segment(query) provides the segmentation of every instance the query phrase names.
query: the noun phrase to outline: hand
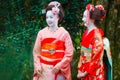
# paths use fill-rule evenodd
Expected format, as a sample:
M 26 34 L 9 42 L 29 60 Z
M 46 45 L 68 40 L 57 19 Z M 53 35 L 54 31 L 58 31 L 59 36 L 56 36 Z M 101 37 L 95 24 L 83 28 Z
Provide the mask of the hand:
M 38 76 L 41 76 L 42 75 L 42 71 L 41 70 L 37 70 L 36 72 Z
M 83 72 L 79 71 L 78 70 L 77 78 L 82 78 L 82 76 Z
M 42 68 L 38 67 L 37 68 L 36 66 L 35 71 L 34 73 L 39 76 L 43 75 L 42 74 Z
M 84 72 L 78 71 L 77 78 L 82 78 L 86 76 L 87 74 L 87 72 Z
M 52 70 L 53 73 L 58 73 L 60 69 L 59 68 L 55 66 Z

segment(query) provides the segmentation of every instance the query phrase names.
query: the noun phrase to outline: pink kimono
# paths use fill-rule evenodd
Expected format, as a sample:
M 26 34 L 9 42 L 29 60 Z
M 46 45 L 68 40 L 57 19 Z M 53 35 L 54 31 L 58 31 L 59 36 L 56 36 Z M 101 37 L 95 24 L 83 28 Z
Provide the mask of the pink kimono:
M 71 72 L 70 63 L 72 59 L 73 53 L 73 47 L 71 39 L 69 34 L 63 27 L 59 27 L 58 29 L 53 32 L 52 33 L 49 29 L 49 27 L 45 27 L 44 29 L 40 30 L 37 36 L 37 37 L 34 48 L 33 52 L 34 60 L 34 75 L 33 80 L 71 80 Z M 52 73 L 52 70 L 54 66 L 56 66 L 60 68 L 59 72 L 56 74 Z M 42 70 L 42 76 L 38 76 L 36 72 L 36 68 L 37 70 L 38 68 Z

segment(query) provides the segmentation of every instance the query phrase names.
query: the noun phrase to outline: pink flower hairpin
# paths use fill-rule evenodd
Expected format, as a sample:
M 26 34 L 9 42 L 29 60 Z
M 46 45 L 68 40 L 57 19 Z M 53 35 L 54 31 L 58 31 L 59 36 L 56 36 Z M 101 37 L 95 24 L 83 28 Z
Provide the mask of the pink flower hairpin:
M 53 15 L 54 14 L 58 14 L 59 12 L 59 8 L 57 7 L 53 7 L 52 10 Z
M 55 7 L 59 7 L 60 5 L 60 3 L 56 1 L 52 1 L 54 2 L 50 2 L 49 5 L 49 6 L 54 5 Z
M 53 5 L 54 7 L 52 9 L 53 14 L 58 14 L 60 10 L 59 9 L 58 7 L 60 6 L 60 3 L 56 1 L 52 2 L 48 5 L 50 6 Z

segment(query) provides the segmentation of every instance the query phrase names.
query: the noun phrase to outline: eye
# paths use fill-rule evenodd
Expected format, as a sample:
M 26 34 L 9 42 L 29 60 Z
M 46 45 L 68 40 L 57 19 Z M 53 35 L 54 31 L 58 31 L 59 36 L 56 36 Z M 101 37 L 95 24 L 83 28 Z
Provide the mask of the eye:
M 46 20 L 48 18 L 46 15 Z
M 50 18 L 53 18 L 53 16 L 50 16 Z
M 85 15 L 82 17 L 86 18 L 88 16 Z

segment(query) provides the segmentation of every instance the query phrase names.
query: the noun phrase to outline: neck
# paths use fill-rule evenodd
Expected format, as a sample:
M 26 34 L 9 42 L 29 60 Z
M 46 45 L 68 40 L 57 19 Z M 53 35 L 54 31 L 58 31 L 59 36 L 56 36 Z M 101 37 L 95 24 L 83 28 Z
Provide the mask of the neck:
M 95 26 L 92 22 L 87 28 L 88 29 L 88 33 L 95 28 Z
M 51 26 L 50 25 L 49 30 L 52 32 L 58 29 L 58 26 L 56 25 L 55 26 Z

